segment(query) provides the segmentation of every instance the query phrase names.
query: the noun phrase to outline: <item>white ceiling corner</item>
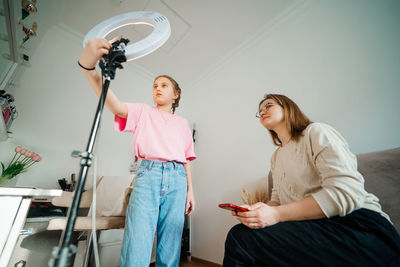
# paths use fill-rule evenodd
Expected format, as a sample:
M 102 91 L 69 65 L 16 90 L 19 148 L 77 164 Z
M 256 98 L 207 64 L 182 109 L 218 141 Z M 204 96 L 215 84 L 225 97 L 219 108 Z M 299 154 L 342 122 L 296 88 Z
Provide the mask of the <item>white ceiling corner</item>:
M 189 86 L 206 78 L 245 49 L 250 49 L 252 44 L 256 43 L 258 36 L 274 30 L 275 26 L 281 22 L 290 18 L 304 4 L 315 0 L 253 0 L 249 1 L 237 0 L 136 0 L 125 1 L 113 0 L 63 0 L 65 6 L 61 22 L 84 36 L 90 29 L 102 21 L 113 16 L 129 12 L 145 10 L 158 12 L 166 16 L 171 24 L 171 37 L 161 48 L 147 56 L 127 63 L 137 65 L 148 74 L 169 74 L 178 79 L 182 85 Z M 144 38 L 152 31 L 151 27 L 140 25 L 132 26 L 121 30 L 124 35 L 132 35 L 129 39 L 134 42 Z
M 160 49 L 168 53 L 186 36 L 192 27 L 190 23 L 185 19 L 183 15 L 178 13 L 171 4 L 164 0 L 148 0 L 148 1 L 144 9 L 150 11 L 155 11 L 160 13 L 167 17 L 170 23 L 172 31 L 171 30 L 171 35 L 169 39 Z

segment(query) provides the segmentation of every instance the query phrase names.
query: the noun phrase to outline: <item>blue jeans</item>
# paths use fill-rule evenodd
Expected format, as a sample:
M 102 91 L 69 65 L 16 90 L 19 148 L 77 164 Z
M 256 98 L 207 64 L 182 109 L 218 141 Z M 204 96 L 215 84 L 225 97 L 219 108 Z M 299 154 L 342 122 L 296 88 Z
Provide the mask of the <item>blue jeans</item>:
M 152 247 L 156 230 L 157 228 L 157 253 L 156 266 L 162 266 L 175 267 L 179 266 L 180 251 L 187 191 L 187 184 L 186 173 L 182 164 L 174 162 L 161 162 L 155 161 L 143 160 L 138 170 L 133 189 L 127 209 L 125 229 L 120 262 L 120 267 L 148 267 L 150 262 Z

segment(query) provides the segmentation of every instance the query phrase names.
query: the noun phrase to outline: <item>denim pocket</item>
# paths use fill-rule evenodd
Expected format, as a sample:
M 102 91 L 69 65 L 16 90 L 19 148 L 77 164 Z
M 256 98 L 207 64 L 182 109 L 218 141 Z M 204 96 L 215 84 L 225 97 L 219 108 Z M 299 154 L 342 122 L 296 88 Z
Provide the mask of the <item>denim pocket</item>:
M 177 171 L 179 175 L 184 176 L 182 177 L 187 177 L 187 174 L 183 166 L 179 166 Z
M 138 170 L 136 176 L 136 178 L 140 178 L 141 177 L 147 173 L 149 169 L 148 166 L 141 166 Z

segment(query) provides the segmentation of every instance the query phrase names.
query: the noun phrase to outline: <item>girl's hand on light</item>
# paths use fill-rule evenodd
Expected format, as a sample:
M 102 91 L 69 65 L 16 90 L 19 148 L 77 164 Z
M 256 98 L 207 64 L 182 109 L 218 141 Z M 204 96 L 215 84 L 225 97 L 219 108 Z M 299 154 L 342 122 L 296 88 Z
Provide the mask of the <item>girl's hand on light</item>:
M 79 60 L 80 64 L 87 68 L 91 68 L 95 66 L 97 62 L 104 54 L 108 54 L 109 50 L 114 39 L 109 41 L 103 38 L 98 38 L 94 39 L 90 39 L 86 45 L 79 58 Z

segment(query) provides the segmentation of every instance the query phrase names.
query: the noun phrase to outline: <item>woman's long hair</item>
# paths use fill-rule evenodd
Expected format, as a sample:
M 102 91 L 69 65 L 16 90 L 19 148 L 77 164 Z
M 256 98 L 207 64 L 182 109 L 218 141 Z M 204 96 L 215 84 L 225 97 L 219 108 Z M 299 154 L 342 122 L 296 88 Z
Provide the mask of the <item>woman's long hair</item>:
M 263 99 L 259 104 L 259 108 L 266 99 L 270 99 L 275 101 L 283 108 L 284 112 L 285 121 L 286 127 L 289 131 L 291 135 L 291 139 L 298 141 L 303 134 L 303 130 L 310 124 L 313 123 L 309 119 L 300 109 L 294 101 L 287 97 L 283 95 L 277 94 L 266 94 Z M 279 139 L 277 133 L 272 130 L 269 130 L 274 144 L 281 147 L 282 143 Z

